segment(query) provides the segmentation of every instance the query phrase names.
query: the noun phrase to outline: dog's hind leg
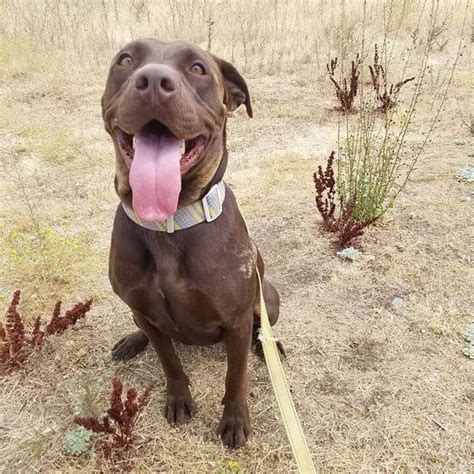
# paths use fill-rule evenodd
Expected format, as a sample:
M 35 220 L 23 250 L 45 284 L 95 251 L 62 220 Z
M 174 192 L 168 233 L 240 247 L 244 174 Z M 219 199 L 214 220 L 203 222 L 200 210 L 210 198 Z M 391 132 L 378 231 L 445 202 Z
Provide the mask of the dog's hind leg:
M 275 287 L 266 279 L 263 279 L 263 293 L 266 307 L 269 319 L 271 326 L 277 323 L 279 317 L 280 299 L 279 294 Z M 258 315 L 258 319 L 260 320 L 260 298 L 258 295 L 258 300 L 256 304 L 258 307 L 254 309 L 254 314 Z
M 112 348 L 112 358 L 115 360 L 123 360 L 121 361 L 129 360 L 145 350 L 148 345 L 149 341 L 146 335 L 142 330 L 138 330 L 120 339 Z
M 145 333 L 140 329 L 120 339 L 112 348 L 112 358 L 115 360 L 119 360 L 123 361 L 132 359 L 137 355 L 145 350 L 149 344 L 149 340 Z M 134 316 L 135 324 L 139 327 L 136 321 Z
M 260 253 L 257 249 L 257 266 L 263 286 L 263 293 L 269 319 L 271 326 L 273 326 L 277 321 L 279 317 L 280 298 L 277 289 L 265 278 L 264 271 L 264 263 Z M 256 293 L 256 297 L 254 305 L 254 325 L 260 326 L 260 293 L 257 282 Z
M 279 317 L 280 299 L 279 294 L 275 287 L 264 277 L 264 267 L 263 260 L 259 252 L 258 254 L 257 263 L 260 275 L 262 279 L 264 300 L 271 326 L 273 326 L 277 321 Z M 261 314 L 260 292 L 257 285 L 256 294 L 256 298 L 254 306 L 253 346 L 257 355 L 263 360 L 263 351 L 261 343 L 258 338 L 258 334 L 261 324 L 260 320 Z M 283 346 L 279 343 L 278 347 L 281 353 L 284 354 Z

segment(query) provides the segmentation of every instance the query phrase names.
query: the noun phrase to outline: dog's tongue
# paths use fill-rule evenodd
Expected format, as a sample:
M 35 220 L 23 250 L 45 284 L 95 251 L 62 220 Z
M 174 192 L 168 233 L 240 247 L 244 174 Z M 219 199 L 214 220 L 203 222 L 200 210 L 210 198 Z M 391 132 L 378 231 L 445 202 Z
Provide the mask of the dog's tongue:
M 132 205 L 139 218 L 145 221 L 164 221 L 176 212 L 178 200 L 181 189 L 181 174 L 180 169 L 181 147 L 181 141 L 166 130 L 147 124 L 135 137 L 135 148 L 130 170 L 129 180 L 132 190 Z

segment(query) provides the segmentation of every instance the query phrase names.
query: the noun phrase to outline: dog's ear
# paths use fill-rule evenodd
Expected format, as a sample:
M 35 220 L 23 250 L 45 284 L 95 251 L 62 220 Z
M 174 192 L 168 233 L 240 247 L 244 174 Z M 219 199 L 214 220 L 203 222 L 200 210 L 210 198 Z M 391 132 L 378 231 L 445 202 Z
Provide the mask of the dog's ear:
M 248 116 L 253 117 L 250 95 L 249 92 L 248 87 L 244 79 L 235 67 L 230 63 L 213 55 L 212 56 L 219 67 L 224 80 L 225 92 L 224 102 L 229 111 L 233 111 L 243 104 L 245 105 Z

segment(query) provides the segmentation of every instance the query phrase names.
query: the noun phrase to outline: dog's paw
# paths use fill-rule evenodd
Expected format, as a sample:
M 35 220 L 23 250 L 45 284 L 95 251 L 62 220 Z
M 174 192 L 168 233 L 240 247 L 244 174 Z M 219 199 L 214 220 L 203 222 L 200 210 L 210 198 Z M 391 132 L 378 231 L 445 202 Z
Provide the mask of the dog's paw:
M 170 425 L 174 427 L 177 427 L 186 423 L 196 414 L 197 409 L 189 390 L 187 381 L 184 386 L 178 387 L 171 387 L 168 384 L 168 392 L 165 406 L 164 415 Z
M 223 415 L 217 429 L 217 433 L 225 446 L 231 449 L 237 449 L 242 447 L 246 444 L 251 432 L 251 426 L 247 404 L 243 402 L 226 402 Z
M 145 334 L 141 331 L 137 331 L 124 337 L 117 342 L 112 348 L 112 359 L 124 361 L 129 360 L 145 350 L 147 346 L 149 341 Z

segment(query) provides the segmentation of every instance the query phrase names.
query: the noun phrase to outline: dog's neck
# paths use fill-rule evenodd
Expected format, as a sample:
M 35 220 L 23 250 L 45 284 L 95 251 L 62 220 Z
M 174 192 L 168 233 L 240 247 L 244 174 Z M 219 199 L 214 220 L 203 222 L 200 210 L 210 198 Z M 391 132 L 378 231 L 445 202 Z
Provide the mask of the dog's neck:
M 203 188 L 201 195 L 198 197 L 201 198 L 208 193 L 211 187 L 223 180 L 224 175 L 227 167 L 228 161 L 228 151 L 226 145 L 226 132 L 224 127 L 223 135 L 222 150 L 222 155 L 219 164 L 215 173 L 213 177 L 206 187 Z

